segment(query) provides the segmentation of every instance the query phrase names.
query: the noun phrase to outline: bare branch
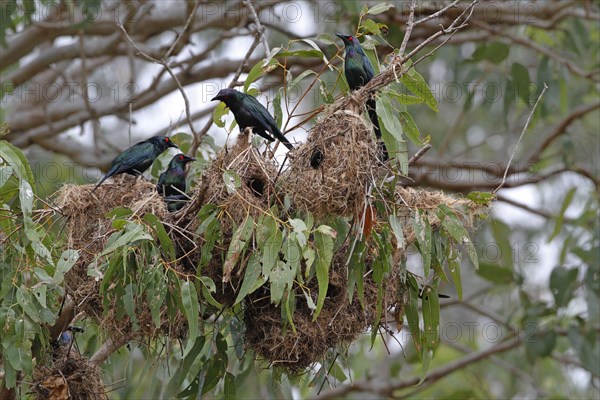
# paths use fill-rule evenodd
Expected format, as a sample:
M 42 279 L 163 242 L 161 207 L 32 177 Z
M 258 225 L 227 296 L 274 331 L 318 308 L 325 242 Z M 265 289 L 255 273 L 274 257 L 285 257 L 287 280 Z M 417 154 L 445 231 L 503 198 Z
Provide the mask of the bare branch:
M 406 26 L 405 34 L 398 53 L 401 56 L 403 56 L 405 51 L 413 29 L 414 23 L 414 16 L 416 5 L 416 0 L 411 0 L 410 7 L 410 12 Z
M 523 336 L 518 336 L 500 343 L 488 349 L 472 353 L 458 360 L 449 363 L 441 367 L 431 370 L 428 374 L 425 382 L 432 383 L 437 381 L 467 366 L 488 358 L 493 355 L 502 353 L 518 347 L 523 343 Z M 370 379 L 365 379 L 356 381 L 349 385 L 340 386 L 322 394 L 316 398 L 321 400 L 339 398 L 351 392 L 361 392 L 374 393 L 385 396 L 391 396 L 395 391 L 418 385 L 420 378 L 415 377 L 408 380 L 396 382 L 387 382 L 383 384 L 380 382 L 374 382 Z

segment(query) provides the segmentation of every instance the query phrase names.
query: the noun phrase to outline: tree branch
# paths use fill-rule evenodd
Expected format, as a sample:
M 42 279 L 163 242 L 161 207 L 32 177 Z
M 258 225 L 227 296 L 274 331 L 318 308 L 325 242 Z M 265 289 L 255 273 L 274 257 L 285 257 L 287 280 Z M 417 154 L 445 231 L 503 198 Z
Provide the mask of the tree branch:
M 472 353 L 458 360 L 449 363 L 441 367 L 429 371 L 425 382 L 431 384 L 467 366 L 478 362 L 496 354 L 502 353 L 518 347 L 523 343 L 523 336 L 518 336 L 500 343 L 488 349 Z M 340 386 L 325 393 L 315 398 L 322 400 L 339 398 L 349 393 L 358 392 L 374 393 L 379 395 L 390 396 L 396 391 L 417 385 L 420 381 L 420 377 L 414 377 L 405 381 L 393 382 L 388 382 L 385 385 L 380 382 L 373 383 L 370 379 L 365 379 L 357 381 L 349 385 Z

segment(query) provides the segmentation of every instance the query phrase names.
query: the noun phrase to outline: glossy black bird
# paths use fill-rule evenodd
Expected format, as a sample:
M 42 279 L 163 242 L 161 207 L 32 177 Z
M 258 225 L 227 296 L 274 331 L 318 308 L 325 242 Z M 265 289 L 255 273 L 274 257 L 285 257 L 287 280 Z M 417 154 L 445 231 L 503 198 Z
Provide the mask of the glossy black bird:
M 141 175 L 153 162 L 160 154 L 170 147 L 178 148 L 167 136 L 155 136 L 134 145 L 124 151 L 113 160 L 110 168 L 107 173 L 94 188 L 92 191 L 93 192 L 107 179 L 112 176 L 124 173 L 130 174 L 136 176 Z
M 195 161 L 195 158 L 189 157 L 181 153 L 174 156 L 170 162 L 167 169 L 160 175 L 157 186 L 157 190 L 163 197 L 175 195 L 180 195 L 186 193 L 186 170 L 185 170 L 187 163 Z
M 245 94 L 236 90 L 227 88 L 220 90 L 218 94 L 212 100 L 219 100 L 224 102 L 233 113 L 236 121 L 239 126 L 241 131 L 248 127 L 252 128 L 253 132 L 271 142 L 278 138 L 289 150 L 293 149 L 292 145 L 279 129 L 274 119 L 268 111 L 257 99 L 250 95 Z
M 374 69 L 369 59 L 364 52 L 357 38 L 351 35 L 335 34 L 343 40 L 346 52 L 345 58 L 344 69 L 346 79 L 349 86 L 352 91 L 357 89 L 363 86 L 371 80 L 374 76 Z M 383 162 L 389 158 L 387 150 L 381 138 L 381 132 L 376 111 L 376 100 L 372 98 L 366 101 L 366 107 L 371 121 L 373 125 L 375 134 L 379 142 L 380 149 L 383 156 Z

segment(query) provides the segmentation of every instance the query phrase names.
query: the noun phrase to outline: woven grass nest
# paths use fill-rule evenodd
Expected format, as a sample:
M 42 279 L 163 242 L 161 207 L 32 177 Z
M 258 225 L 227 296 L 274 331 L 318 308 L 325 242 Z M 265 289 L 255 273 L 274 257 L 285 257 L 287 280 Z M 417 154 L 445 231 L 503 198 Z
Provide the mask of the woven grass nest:
M 224 305 L 232 305 L 235 300 L 237 290 L 244 276 L 234 271 L 229 282 L 223 282 L 223 264 L 234 230 L 250 216 L 256 221 L 268 210 L 275 196 L 275 182 L 278 172 L 277 164 L 273 161 L 268 160 L 249 144 L 249 128 L 239 135 L 232 149 L 223 148 L 199 180 L 191 196 L 194 200 L 182 212 L 184 218 L 174 221 L 181 230 L 172 232 L 185 269 L 196 272 L 201 246 L 204 242 L 204 238 L 195 234 L 201 221 L 196 216 L 196 211 L 206 204 L 216 205 L 219 209 L 217 217 L 219 221 L 223 237 L 220 246 L 215 247 L 211 261 L 200 273 L 213 279 L 218 291 L 212 294 L 218 302 Z M 232 177 L 236 174 L 239 178 L 239 185 L 232 181 L 226 186 L 224 174 Z
M 130 336 L 134 331 L 129 317 L 118 318 L 116 314 L 116 307 L 110 306 L 105 314 L 99 291 L 101 282 L 88 275 L 87 270 L 89 264 L 94 262 L 96 256 L 101 253 L 111 233 L 115 232 L 111 220 L 105 217 L 106 213 L 117 207 L 128 207 L 137 215 L 142 216 L 147 213 L 151 213 L 164 220 L 168 213 L 164 202 L 156 191 L 155 184 L 139 178 L 135 179 L 127 176 L 116 177 L 113 183 L 105 183 L 92 194 L 93 185 L 64 185 L 57 193 L 55 200 L 66 220 L 68 236 L 68 247 L 79 251 L 80 256 L 77 262 L 65 275 L 66 290 L 75 301 L 77 308 L 98 321 L 114 338 L 120 336 Z M 156 329 L 148 304 L 143 298 L 142 311 L 137 317 L 141 333 L 148 337 L 155 337 L 160 334 L 168 334 L 174 337 L 183 337 L 187 330 L 186 318 L 178 312 L 176 318 L 169 317 L 165 305 L 161 310 L 161 327 Z
M 290 166 L 282 177 L 284 191 L 289 195 L 295 208 L 311 212 L 315 217 L 320 218 L 330 215 L 347 216 L 358 215 L 364 200 L 366 187 L 372 178 L 374 169 L 379 165 L 377 154 L 378 148 L 370 127 L 362 116 L 351 110 L 340 110 L 325 116 L 313 129 L 307 141 L 290 154 L 291 161 Z
M 272 365 L 294 373 L 300 372 L 315 362 L 322 360 L 329 349 L 348 345 L 355 341 L 360 334 L 364 333 L 376 323 L 377 307 L 377 300 L 379 285 L 373 280 L 370 272 L 371 256 L 367 256 L 364 280 L 364 309 L 361 304 L 355 287 L 351 303 L 348 300 L 348 269 L 346 265 L 348 245 L 344 245 L 335 254 L 329 272 L 329 284 L 326 299 L 317 320 L 313 322 L 313 311 L 308 307 L 306 299 L 300 289 L 296 287 L 296 305 L 293 317 L 296 334 L 289 324 L 284 326 L 281 319 L 282 311 L 280 306 L 271 304 L 268 289 L 264 287 L 250 295 L 245 302 L 244 312 L 245 334 L 245 346 Z M 383 312 L 379 320 L 384 323 L 401 319 L 406 300 L 402 295 L 398 269 L 392 269 L 383 282 Z M 306 286 L 315 302 L 319 289 L 315 278 Z
M 101 370 L 78 353 L 75 349 L 61 348 L 55 350 L 52 357 L 48 357 L 45 363 L 38 364 L 34 370 L 31 391 L 35 399 L 44 400 L 50 399 L 57 400 L 107 400 L 106 390 L 101 378 Z

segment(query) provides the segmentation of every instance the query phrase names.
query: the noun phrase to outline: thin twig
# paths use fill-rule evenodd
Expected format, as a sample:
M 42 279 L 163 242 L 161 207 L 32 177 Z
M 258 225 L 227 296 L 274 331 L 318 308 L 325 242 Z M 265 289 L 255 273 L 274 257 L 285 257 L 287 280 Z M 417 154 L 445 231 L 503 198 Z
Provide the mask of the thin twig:
M 235 73 L 228 86 L 228 88 L 233 88 L 236 84 L 238 80 L 242 73 L 244 67 L 254 52 L 259 43 L 261 43 L 263 35 L 263 32 L 257 30 L 255 33 L 254 41 L 248 50 L 245 56 L 240 63 L 238 68 Z M 212 118 L 209 118 L 205 125 L 198 134 L 195 134 L 192 143 L 190 150 L 191 154 L 195 154 L 200 146 L 201 140 L 208 132 L 213 123 Z M 256 12 L 251 3 L 250 6 L 256 16 Z M 258 21 L 258 17 L 256 17 L 256 21 Z
M 407 26 L 404 37 L 398 52 L 399 56 L 403 56 L 409 40 L 413 29 L 414 23 L 414 16 L 416 5 L 416 0 L 412 0 L 410 4 L 410 11 L 408 19 L 406 26 Z
M 408 162 L 409 166 L 413 164 L 418 160 L 428 151 L 432 148 L 432 145 L 428 143 L 423 147 L 416 152 L 409 160 Z
M 416 26 L 422 23 L 426 22 L 439 16 L 444 13 L 449 9 L 454 7 L 458 4 L 460 0 L 455 0 L 455 1 L 449 4 L 443 8 L 434 13 L 422 18 L 418 20 L 413 23 L 413 26 Z
M 137 46 L 133 40 L 129 35 L 125 29 L 122 24 L 116 24 L 123 33 L 130 44 L 145 58 L 151 62 L 162 65 L 169 74 L 173 79 L 177 86 L 184 100 L 188 124 L 195 140 L 198 134 L 194 127 L 190 107 L 190 103 L 186 93 L 180 81 L 176 75 L 169 66 L 167 61 L 164 59 L 160 60 L 153 57 L 144 52 Z
M 197 9 L 200 2 L 200 0 L 196 0 L 196 1 L 192 10 L 181 32 L 177 37 L 175 41 L 174 41 L 169 49 L 165 54 L 163 58 L 165 60 L 169 58 L 174 50 L 176 46 L 187 31 L 194 18 Z
M 525 125 L 519 137 L 510 157 L 503 175 L 502 181 L 498 187 L 491 192 L 495 194 L 505 184 L 507 175 L 511 164 L 520 143 L 527 129 L 538 104 L 548 88 L 548 87 L 544 82 L 544 87 L 532 109 L 528 117 Z

